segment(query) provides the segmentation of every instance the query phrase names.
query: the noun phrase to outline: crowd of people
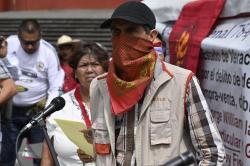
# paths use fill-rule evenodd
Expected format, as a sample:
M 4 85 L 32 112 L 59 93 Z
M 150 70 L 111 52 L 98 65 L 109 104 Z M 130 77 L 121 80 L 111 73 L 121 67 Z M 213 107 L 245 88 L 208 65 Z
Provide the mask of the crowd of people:
M 223 165 L 225 156 L 224 146 L 220 135 L 201 90 L 197 79 L 191 71 L 164 62 L 164 53 L 163 42 L 155 28 L 156 20 L 152 11 L 143 3 L 136 1 L 130 1 L 122 4 L 115 9 L 111 17 L 100 24 L 101 28 L 111 28 L 112 54 L 110 58 L 107 49 L 97 42 L 74 39 L 67 35 L 63 35 L 58 38 L 55 49 L 51 44 L 43 39 L 40 26 L 36 19 L 24 19 L 19 27 L 17 35 L 10 36 L 6 38 L 0 37 L 0 86 L 1 122 L 1 138 L 0 165 L 7 166 L 14 166 L 16 161 L 15 149 L 17 136 L 20 131 L 32 118 L 36 114 L 48 106 L 52 99 L 60 95 L 67 101 L 63 109 L 52 114 L 46 119 L 47 132 L 50 138 L 56 153 L 58 161 L 61 166 L 99 165 L 119 165 L 123 166 L 132 165 L 162 165 L 171 159 L 188 150 L 194 154 L 197 165 Z M 88 134 L 95 153 L 94 157 L 85 153 L 84 149 L 79 149 L 65 134 L 54 119 L 62 119 L 82 122 L 87 127 L 87 131 L 81 131 L 84 135 Z M 41 159 L 33 159 L 34 165 L 50 166 L 54 165 L 48 146 L 41 128 L 35 126 L 25 133 L 22 138 L 26 137 L 29 143 L 43 143 Z

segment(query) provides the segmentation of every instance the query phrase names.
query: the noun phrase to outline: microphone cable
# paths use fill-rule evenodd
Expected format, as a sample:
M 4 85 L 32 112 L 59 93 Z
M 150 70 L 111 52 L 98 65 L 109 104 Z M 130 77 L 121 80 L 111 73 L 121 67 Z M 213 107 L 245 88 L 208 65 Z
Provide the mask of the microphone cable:
M 15 149 L 16 157 L 17 160 L 19 165 L 22 166 L 23 166 L 20 158 L 19 157 L 18 151 L 20 146 L 21 146 L 21 144 L 20 139 L 24 132 L 19 132 L 16 139 Z

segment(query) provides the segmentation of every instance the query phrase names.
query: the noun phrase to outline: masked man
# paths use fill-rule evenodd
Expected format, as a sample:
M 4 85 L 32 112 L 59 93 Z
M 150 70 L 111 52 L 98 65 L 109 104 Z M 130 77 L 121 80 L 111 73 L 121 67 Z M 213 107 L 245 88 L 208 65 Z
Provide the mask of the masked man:
M 209 109 L 196 78 L 191 71 L 187 70 L 165 63 L 158 57 L 153 45 L 157 36 L 157 32 L 155 29 L 155 17 L 151 10 L 144 4 L 140 2 L 129 1 L 116 8 L 110 19 L 106 20 L 101 26 L 103 28 L 110 28 L 112 35 L 112 60 L 110 64 L 108 73 L 94 80 L 91 85 L 91 108 L 94 113 L 92 119 L 92 124 L 97 165 L 162 165 L 173 158 L 188 150 L 191 151 L 197 155 L 197 162 L 201 165 L 222 165 L 224 160 L 225 153 L 221 137 L 213 120 Z

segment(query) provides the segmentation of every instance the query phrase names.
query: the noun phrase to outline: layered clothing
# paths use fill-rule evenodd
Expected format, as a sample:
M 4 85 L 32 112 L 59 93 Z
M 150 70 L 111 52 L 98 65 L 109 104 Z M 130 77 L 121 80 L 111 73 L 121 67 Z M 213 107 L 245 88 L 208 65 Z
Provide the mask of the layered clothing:
M 134 114 L 133 130 L 134 136 L 133 153 L 132 151 L 131 165 L 161 165 L 184 152 L 190 150 L 198 156 L 197 160 L 202 165 L 222 165 L 224 160 L 225 154 L 223 143 L 215 123 L 212 119 L 210 111 L 195 76 L 193 76 L 192 72 L 163 62 L 157 59 L 152 80 L 145 90 L 143 97 L 136 103 L 132 110 L 123 114 L 118 116 L 112 113 L 111 108 L 108 87 L 105 75 L 98 78 L 93 81 L 90 89 L 92 117 L 92 126 L 94 134 L 94 141 L 96 153 L 96 161 L 97 165 L 124 165 L 126 158 L 128 147 L 127 143 L 128 125 L 129 121 L 126 120 L 130 111 Z

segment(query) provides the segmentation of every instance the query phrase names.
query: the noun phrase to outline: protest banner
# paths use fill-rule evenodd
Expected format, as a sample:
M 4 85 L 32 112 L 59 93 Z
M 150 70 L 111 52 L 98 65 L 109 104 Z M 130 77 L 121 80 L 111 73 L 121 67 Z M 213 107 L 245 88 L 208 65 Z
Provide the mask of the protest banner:
M 250 22 L 249 17 L 245 18 L 238 18 L 221 20 L 216 27 L 210 34 L 208 37 L 203 40 L 201 45 L 202 49 L 201 60 L 201 64 L 199 69 L 199 73 L 202 89 L 209 105 L 213 116 L 217 124 L 225 145 L 226 153 L 226 165 L 233 166 L 250 165 L 250 85 L 250 74 L 249 70 L 250 60 Z

